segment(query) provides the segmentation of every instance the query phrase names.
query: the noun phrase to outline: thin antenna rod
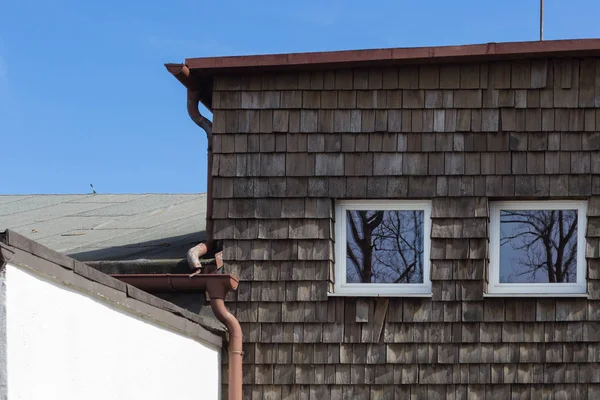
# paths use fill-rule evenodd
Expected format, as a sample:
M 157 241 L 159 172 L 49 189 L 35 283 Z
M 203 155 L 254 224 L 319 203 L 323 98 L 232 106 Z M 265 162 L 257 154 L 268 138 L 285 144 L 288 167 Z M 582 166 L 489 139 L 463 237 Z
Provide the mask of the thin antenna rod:
M 543 25 L 544 7 L 544 0 L 540 0 L 540 41 L 543 41 Z

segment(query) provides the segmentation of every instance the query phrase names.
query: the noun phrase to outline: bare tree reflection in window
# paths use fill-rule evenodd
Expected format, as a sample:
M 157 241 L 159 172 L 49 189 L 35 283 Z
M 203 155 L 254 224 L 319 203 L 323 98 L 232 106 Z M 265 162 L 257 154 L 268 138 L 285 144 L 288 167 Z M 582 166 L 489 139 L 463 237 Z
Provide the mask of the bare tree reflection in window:
M 577 246 L 577 210 L 501 210 L 500 217 L 501 224 L 500 251 L 500 283 L 557 283 L 576 282 Z
M 347 283 L 423 283 L 423 255 L 424 237 L 423 228 L 424 214 L 422 210 L 401 210 L 375 211 L 353 210 L 347 212 Z

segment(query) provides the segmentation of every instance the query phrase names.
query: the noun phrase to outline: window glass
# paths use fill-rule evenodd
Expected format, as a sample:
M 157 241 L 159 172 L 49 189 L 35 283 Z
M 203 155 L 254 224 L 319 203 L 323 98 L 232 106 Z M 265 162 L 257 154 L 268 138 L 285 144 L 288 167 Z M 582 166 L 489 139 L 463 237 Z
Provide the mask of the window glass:
M 424 210 L 346 210 L 346 283 L 390 283 L 395 284 L 424 283 Z
M 570 283 L 577 282 L 577 234 L 578 214 L 577 210 L 560 209 L 544 210 L 516 210 L 500 210 L 500 283 Z
M 492 296 L 510 295 L 519 296 L 583 296 L 587 293 L 586 272 L 586 226 L 587 202 L 578 200 L 523 200 L 523 201 L 490 202 L 490 253 L 487 293 Z
M 341 296 L 431 296 L 430 268 L 431 226 L 431 202 L 426 200 L 405 201 L 401 200 L 341 200 L 336 203 L 335 226 L 335 257 L 333 287 L 330 295 Z

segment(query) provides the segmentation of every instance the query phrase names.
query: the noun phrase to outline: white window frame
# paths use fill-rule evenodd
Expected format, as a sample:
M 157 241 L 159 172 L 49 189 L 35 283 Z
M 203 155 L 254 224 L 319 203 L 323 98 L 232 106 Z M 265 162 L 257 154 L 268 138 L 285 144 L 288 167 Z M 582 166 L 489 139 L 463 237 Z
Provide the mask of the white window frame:
M 429 297 L 432 293 L 430 276 L 431 220 L 431 201 L 425 200 L 406 201 L 386 200 L 345 200 L 336 202 L 335 237 L 335 246 L 334 291 L 330 296 L 368 296 L 375 297 L 379 296 L 394 297 Z M 386 283 L 346 283 L 346 248 L 347 244 L 346 239 L 347 222 L 346 217 L 348 210 L 422 210 L 424 219 L 423 232 L 424 236 L 423 253 L 423 283 L 400 284 Z
M 586 269 L 586 260 L 585 255 L 586 247 L 587 201 L 529 201 L 522 201 L 490 202 L 490 257 L 488 283 L 488 295 L 502 295 L 523 297 L 532 296 L 554 296 L 583 295 L 587 294 Z M 577 230 L 577 282 L 571 283 L 500 283 L 500 210 L 577 210 L 578 223 Z

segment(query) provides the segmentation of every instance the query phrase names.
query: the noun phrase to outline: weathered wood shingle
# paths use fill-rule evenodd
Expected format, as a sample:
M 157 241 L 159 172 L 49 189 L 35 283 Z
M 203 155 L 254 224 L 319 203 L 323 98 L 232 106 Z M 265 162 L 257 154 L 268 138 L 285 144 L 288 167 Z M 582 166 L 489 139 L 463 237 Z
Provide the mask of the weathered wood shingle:
M 498 199 L 564 199 L 600 196 L 600 133 L 600 63 L 596 58 L 544 59 L 319 71 L 215 78 L 213 101 L 213 155 L 215 239 L 223 241 L 226 268 L 240 275 L 240 289 L 227 303 L 243 326 L 245 399 L 322 398 L 392 399 L 397 398 L 592 398 L 600 393 L 598 326 L 600 319 L 600 201 L 590 197 L 587 228 L 588 298 L 549 298 L 525 299 L 484 297 L 489 259 L 489 202 Z M 328 298 L 327 292 L 334 280 L 334 201 L 346 199 L 430 199 L 432 203 L 431 226 L 431 298 Z

